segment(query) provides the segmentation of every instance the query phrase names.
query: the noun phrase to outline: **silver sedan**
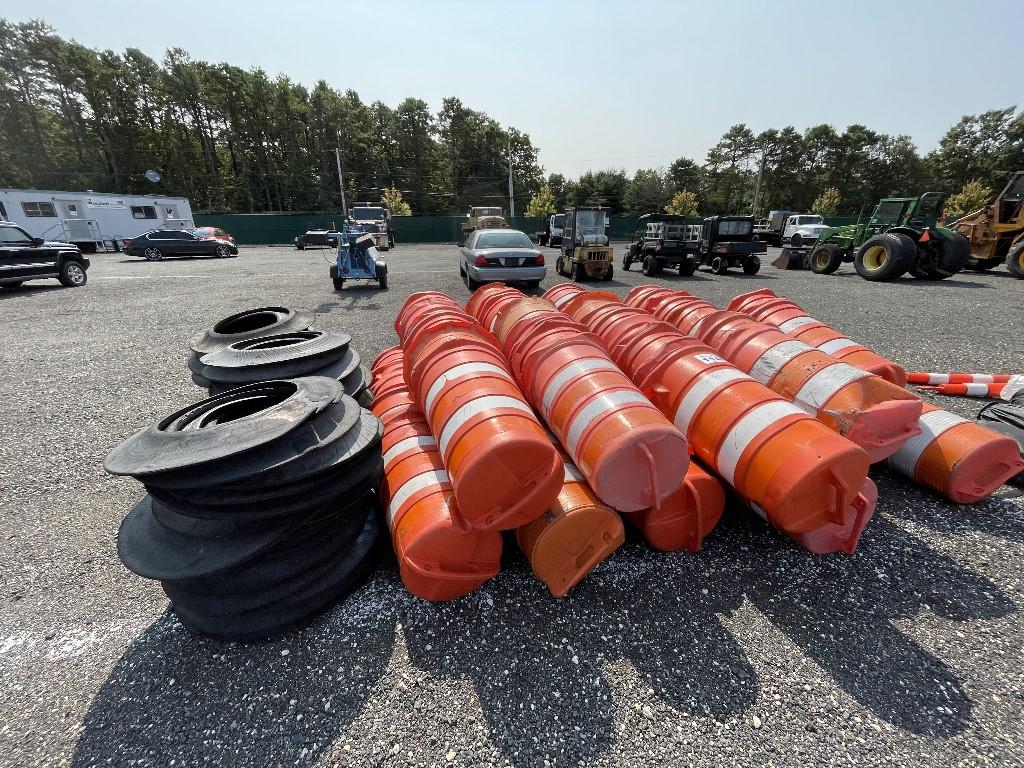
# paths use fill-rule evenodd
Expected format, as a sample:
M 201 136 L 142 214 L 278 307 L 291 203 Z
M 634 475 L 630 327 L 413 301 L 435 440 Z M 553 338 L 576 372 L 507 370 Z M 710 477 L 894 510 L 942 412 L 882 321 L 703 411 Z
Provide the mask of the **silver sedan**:
M 547 274 L 543 253 L 537 250 L 527 235 L 520 231 L 509 229 L 484 229 L 470 233 L 466 242 L 461 245 L 459 270 L 470 290 L 474 290 L 485 282 L 523 282 L 532 287 L 537 287 Z

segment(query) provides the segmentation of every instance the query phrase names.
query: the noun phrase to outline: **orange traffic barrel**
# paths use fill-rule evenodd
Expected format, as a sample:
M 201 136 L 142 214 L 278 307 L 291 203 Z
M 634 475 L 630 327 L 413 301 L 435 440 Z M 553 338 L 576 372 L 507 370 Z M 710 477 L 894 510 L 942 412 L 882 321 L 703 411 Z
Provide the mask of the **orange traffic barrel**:
M 397 345 L 384 349 L 371 365 L 370 370 L 375 379 L 378 371 L 386 367 L 393 365 L 397 362 L 400 365 L 402 357 L 402 351 L 401 346 Z
M 431 309 L 428 294 L 410 296 L 395 324 L 405 347 L 404 371 L 411 391 L 438 442 L 438 450 L 451 479 L 457 504 L 457 520 L 466 526 L 494 531 L 515 528 L 536 518 L 550 506 L 561 488 L 562 463 L 533 411 L 515 383 L 494 337 L 457 305 Z M 431 319 L 441 317 L 436 328 Z
M 727 309 L 750 315 L 756 319 L 779 327 L 783 332 L 849 364 L 871 372 L 901 387 L 906 386 L 907 378 L 905 369 L 895 362 L 850 339 L 826 324 L 810 316 L 794 302 L 778 296 L 768 288 L 735 296 L 729 303 Z
M 816 554 L 826 554 L 836 552 L 843 552 L 850 555 L 854 554 L 862 532 L 873 516 L 877 503 L 878 496 L 877 487 L 870 478 L 866 478 L 862 487 L 847 510 L 842 522 L 827 524 L 808 532 L 791 537 L 808 550 Z M 761 517 L 766 518 L 764 511 L 751 503 L 750 508 Z
M 563 304 L 577 294 L 587 292 L 587 290 L 575 283 L 560 283 L 547 290 L 542 296 L 542 298 L 552 303 L 555 307 L 560 309 Z
M 862 369 L 851 366 L 783 333 L 776 327 L 736 312 L 720 311 L 704 317 L 698 336 L 740 369 L 864 449 L 873 463 L 884 460 L 920 431 L 918 422 L 923 404 L 914 394 Z
M 537 578 L 546 585 L 554 598 L 562 597 L 624 542 L 623 524 L 618 514 L 598 499 L 575 466 L 567 460 L 564 465 L 564 484 L 551 508 L 538 518 L 516 530 L 516 539 Z
M 659 507 L 624 514 L 625 518 L 638 530 L 650 546 L 663 551 L 698 551 L 705 536 L 711 532 L 720 520 L 725 505 L 725 492 L 721 482 L 707 472 L 695 462 L 691 461 L 683 482 L 677 491 L 664 500 Z
M 652 313 L 660 301 L 672 294 L 672 290 L 659 286 L 646 284 L 635 287 L 629 291 L 623 301 L 628 306 L 641 308 Z
M 920 421 L 921 433 L 909 441 L 898 451 L 888 459 L 889 466 L 907 477 L 940 493 L 956 503 L 967 504 L 976 502 L 986 497 L 1006 481 L 1024 469 L 1018 446 L 1013 439 L 932 405 L 926 403 Z
M 485 283 L 481 288 L 474 292 L 466 306 L 466 311 L 480 322 L 487 329 L 493 331 L 497 316 L 503 307 L 511 302 L 525 297 L 521 292 L 502 283 Z
M 657 318 L 670 323 L 684 333 L 695 336 L 699 333 L 701 325 L 706 317 L 721 310 L 703 299 L 681 292 L 676 292 L 660 301 L 652 313 Z
M 686 435 L 694 454 L 741 495 L 758 506 L 772 524 L 794 537 L 825 526 L 848 524 L 849 510 L 863 487 L 869 464 L 868 454 L 735 367 L 707 345 L 663 324 L 636 331 L 621 355 L 627 373 L 660 410 Z M 643 354 L 645 346 L 654 350 L 654 354 Z
M 412 405 L 406 409 L 384 408 L 382 445 L 384 468 L 381 490 L 402 581 L 412 594 L 427 600 L 450 600 L 472 592 L 499 571 L 502 548 L 502 535 L 494 531 L 467 530 L 457 524 L 452 513 L 454 503 L 451 484 L 436 448 L 436 442 L 421 414 Z M 387 372 L 401 371 L 401 356 L 390 355 L 377 369 Z
M 512 371 L 528 396 L 600 499 L 620 511 L 635 511 L 657 505 L 680 486 L 689 461 L 685 439 L 615 365 L 597 338 L 542 299 L 523 299 L 503 310 L 495 330 L 511 363 Z

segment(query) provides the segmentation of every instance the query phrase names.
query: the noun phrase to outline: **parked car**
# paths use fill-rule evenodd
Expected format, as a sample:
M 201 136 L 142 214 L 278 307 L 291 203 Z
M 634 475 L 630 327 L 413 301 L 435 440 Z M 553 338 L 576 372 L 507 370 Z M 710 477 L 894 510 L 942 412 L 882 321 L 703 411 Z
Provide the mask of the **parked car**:
M 295 246 L 299 251 L 311 246 L 336 248 L 338 244 L 337 238 L 329 235 L 335 230 L 310 230 L 294 238 Z
M 12 289 L 29 280 L 56 278 L 64 287 L 77 287 L 85 285 L 90 261 L 77 246 L 68 243 L 47 241 L 31 235 L 14 223 L 0 222 L 0 287 Z
M 232 244 L 236 243 L 235 238 L 230 234 L 218 227 L 206 226 L 202 227 L 198 227 L 192 230 L 194 234 L 202 239 L 213 239 L 226 240 Z
M 470 290 L 474 290 L 486 281 L 523 282 L 532 287 L 537 287 L 546 275 L 544 255 L 538 251 L 527 235 L 521 231 L 509 229 L 479 229 L 470 233 L 460 250 L 459 270 Z
M 157 261 L 168 256 L 214 256 L 220 258 L 226 258 L 238 256 L 238 247 L 227 240 L 219 239 L 205 239 L 197 236 L 191 231 L 167 230 L 154 230 L 126 242 L 124 251 L 127 255 L 143 257 L 148 260 Z

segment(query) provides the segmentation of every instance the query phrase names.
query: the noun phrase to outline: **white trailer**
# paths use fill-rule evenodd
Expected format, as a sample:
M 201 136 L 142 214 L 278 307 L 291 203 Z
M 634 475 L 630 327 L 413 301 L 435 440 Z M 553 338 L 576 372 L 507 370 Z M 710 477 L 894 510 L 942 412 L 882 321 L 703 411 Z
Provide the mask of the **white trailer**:
M 20 189 L 0 189 L 0 219 L 15 222 L 32 235 L 46 240 L 68 242 L 79 246 L 83 252 L 93 252 L 110 247 L 120 249 L 123 242 L 155 229 L 187 230 L 195 227 L 189 200 L 185 198 L 153 195 L 122 195 L 107 193 Z

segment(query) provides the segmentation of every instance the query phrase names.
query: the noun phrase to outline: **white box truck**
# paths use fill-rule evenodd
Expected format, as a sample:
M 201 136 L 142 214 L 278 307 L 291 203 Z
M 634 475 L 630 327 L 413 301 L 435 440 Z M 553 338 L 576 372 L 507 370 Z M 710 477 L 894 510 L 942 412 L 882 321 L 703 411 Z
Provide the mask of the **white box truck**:
M 120 249 L 123 242 L 155 229 L 189 230 L 195 227 L 189 200 L 185 198 L 153 195 L 122 195 L 106 193 L 21 189 L 0 189 L 0 219 L 16 223 L 33 236 L 47 240 L 72 243 L 88 254 L 109 247 Z

